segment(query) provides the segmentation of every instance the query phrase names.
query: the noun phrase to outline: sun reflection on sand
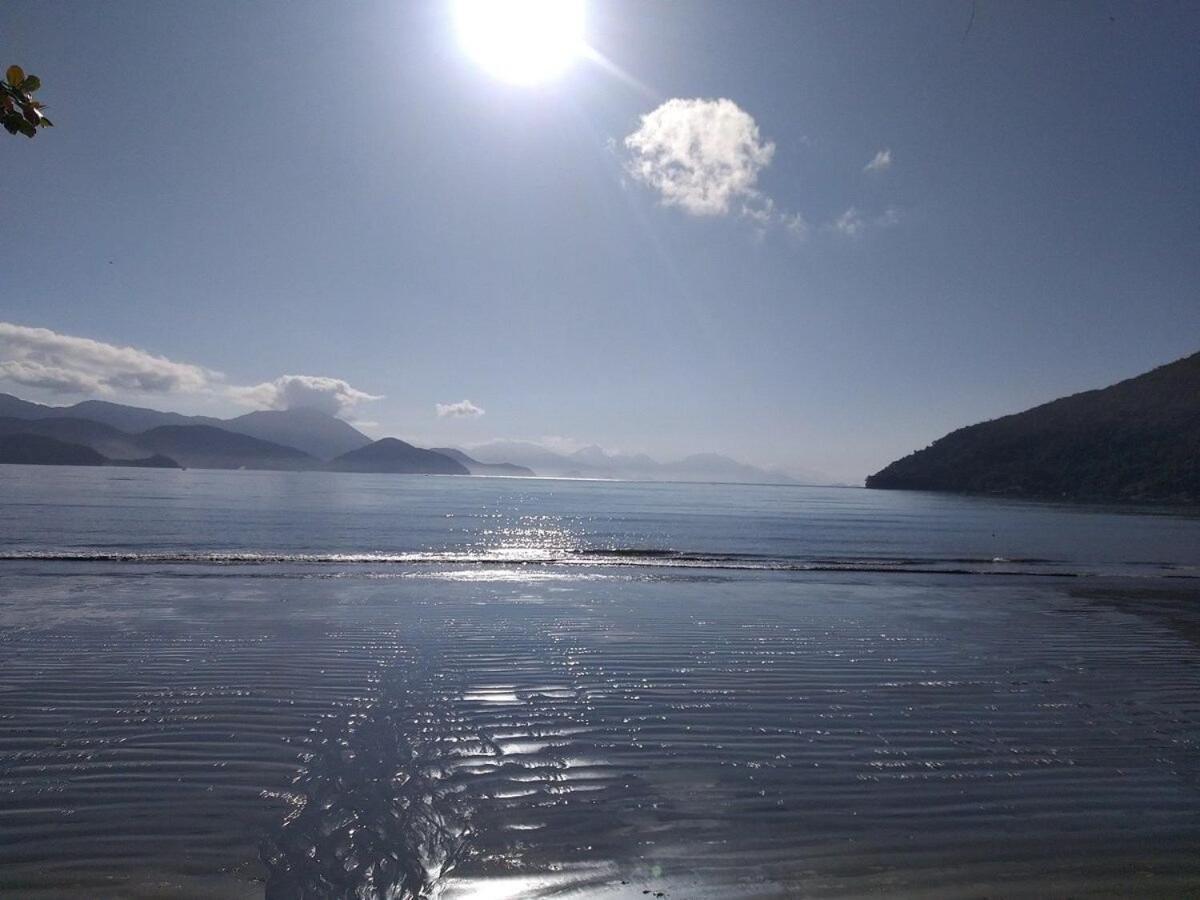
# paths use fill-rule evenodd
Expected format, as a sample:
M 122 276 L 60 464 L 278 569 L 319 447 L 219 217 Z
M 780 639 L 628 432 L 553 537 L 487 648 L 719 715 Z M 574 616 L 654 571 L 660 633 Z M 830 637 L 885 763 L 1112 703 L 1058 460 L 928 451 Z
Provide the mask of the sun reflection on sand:
M 505 876 L 478 878 L 451 878 L 441 896 L 442 900 L 509 900 L 540 896 L 581 896 L 586 889 L 607 882 L 611 883 L 617 876 L 616 867 L 610 863 L 563 867 L 564 871 L 543 873 L 535 875 Z

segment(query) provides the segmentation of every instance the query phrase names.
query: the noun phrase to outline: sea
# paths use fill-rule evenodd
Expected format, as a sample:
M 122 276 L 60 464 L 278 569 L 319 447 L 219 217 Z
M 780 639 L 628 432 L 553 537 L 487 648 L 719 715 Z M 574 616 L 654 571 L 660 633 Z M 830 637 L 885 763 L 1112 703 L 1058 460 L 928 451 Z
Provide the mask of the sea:
M 643 898 L 1200 896 L 1200 516 L 1196 511 L 1099 507 L 854 488 L 230 471 L 0 466 L 0 896 L 9 897 Z

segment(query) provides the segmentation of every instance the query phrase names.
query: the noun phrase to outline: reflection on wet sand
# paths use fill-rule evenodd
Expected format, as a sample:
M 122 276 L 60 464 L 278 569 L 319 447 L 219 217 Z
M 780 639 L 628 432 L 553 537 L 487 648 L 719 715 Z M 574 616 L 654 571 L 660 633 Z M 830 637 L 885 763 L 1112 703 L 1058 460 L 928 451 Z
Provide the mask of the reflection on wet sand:
M 191 567 L 129 571 L 118 565 L 61 564 L 56 571 L 6 576 L 0 594 L 0 893 L 318 896 L 490 898 L 552 896 L 850 896 L 875 890 L 934 897 L 979 893 L 1181 892 L 1200 880 L 1194 849 L 1200 834 L 1200 676 L 1196 646 L 1160 620 L 1067 592 L 1064 583 L 918 575 L 760 575 L 706 578 L 568 570 L 456 569 L 383 579 L 347 568 L 338 579 Z

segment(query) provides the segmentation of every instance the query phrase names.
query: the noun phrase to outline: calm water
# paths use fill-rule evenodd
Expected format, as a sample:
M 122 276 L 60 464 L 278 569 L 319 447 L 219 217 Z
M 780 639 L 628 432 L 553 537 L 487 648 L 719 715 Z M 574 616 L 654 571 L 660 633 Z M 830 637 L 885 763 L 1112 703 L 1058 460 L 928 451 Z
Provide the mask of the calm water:
M 0 894 L 22 896 L 618 897 L 902 896 L 1193 895 L 1200 892 L 1200 518 L 861 490 L 276 473 L 0 468 Z

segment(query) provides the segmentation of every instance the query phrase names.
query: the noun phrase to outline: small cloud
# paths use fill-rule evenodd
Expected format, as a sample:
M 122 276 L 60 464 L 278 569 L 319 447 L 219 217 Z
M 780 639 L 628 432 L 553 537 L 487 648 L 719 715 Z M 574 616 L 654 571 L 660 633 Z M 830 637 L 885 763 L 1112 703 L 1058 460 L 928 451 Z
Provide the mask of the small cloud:
M 665 205 L 678 207 L 694 216 L 720 216 L 728 214 L 740 202 L 757 202 L 762 196 L 755 188 L 759 172 L 771 162 L 775 149 L 773 142 L 762 140 L 755 119 L 729 99 L 689 99 L 673 98 L 642 117 L 639 128 L 623 140 L 630 155 L 626 168 L 630 175 L 658 192 Z
M 889 147 L 878 151 L 870 162 L 868 162 L 864 168 L 863 172 L 882 172 L 888 170 L 892 165 L 892 155 Z
M 49 329 L 28 327 L 0 321 L 0 379 L 57 393 L 84 393 L 107 394 L 117 391 L 159 394 L 207 391 L 222 378 L 219 373 L 189 364 L 176 362 L 138 349 L 55 332 Z
M 858 210 L 854 207 L 850 207 L 832 223 L 832 230 L 851 238 L 859 237 L 867 225 Z
M 589 445 L 585 442 L 568 436 L 554 435 L 547 435 L 531 442 L 557 453 L 569 455 Z
M 784 228 L 798 240 L 805 240 L 811 232 L 811 227 L 801 214 L 797 213 L 793 214 L 785 214 L 781 216 L 780 221 Z
M 899 223 L 901 218 L 898 210 L 893 207 L 889 207 L 885 211 L 875 218 L 874 223 L 876 227 L 884 228 L 893 226 Z
M 889 208 L 877 215 L 870 217 L 864 216 L 857 208 L 852 206 L 826 226 L 827 230 L 833 231 L 848 238 L 855 239 L 860 237 L 868 230 L 874 228 L 886 228 L 898 224 L 900 220 L 900 213 L 894 208 Z
M 249 405 L 275 409 L 313 409 L 331 415 L 340 415 L 353 411 L 360 403 L 383 398 L 354 388 L 344 380 L 325 376 L 295 375 L 283 375 L 272 381 L 249 387 L 234 387 L 229 389 L 229 394 L 239 402 Z
M 435 405 L 437 416 L 444 418 L 472 418 L 481 416 L 485 414 L 485 410 L 465 399 L 459 402 L 446 404 L 439 403 Z

